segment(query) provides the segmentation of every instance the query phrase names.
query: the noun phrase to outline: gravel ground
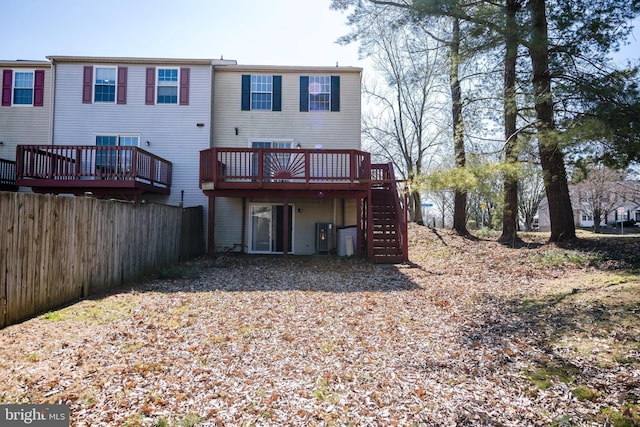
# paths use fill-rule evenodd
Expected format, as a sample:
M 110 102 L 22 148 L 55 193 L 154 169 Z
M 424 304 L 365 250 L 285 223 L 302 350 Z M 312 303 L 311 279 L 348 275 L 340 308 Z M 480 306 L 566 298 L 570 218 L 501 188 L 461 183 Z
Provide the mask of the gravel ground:
M 599 244 L 591 240 L 587 249 L 545 246 L 543 235 L 526 235 L 525 244 L 514 250 L 490 240 L 471 240 L 417 226 L 411 228 L 411 263 L 396 266 L 374 265 L 362 260 L 328 257 L 262 257 L 229 255 L 187 263 L 108 295 L 88 299 L 0 331 L 0 398 L 3 403 L 65 403 L 71 406 L 72 426 L 246 425 L 271 426 L 444 426 L 465 425 L 526 426 L 615 425 L 616 420 L 640 423 L 638 400 L 640 393 L 639 278 L 624 257 L 595 253 Z M 625 241 L 625 246 L 639 247 L 637 238 Z

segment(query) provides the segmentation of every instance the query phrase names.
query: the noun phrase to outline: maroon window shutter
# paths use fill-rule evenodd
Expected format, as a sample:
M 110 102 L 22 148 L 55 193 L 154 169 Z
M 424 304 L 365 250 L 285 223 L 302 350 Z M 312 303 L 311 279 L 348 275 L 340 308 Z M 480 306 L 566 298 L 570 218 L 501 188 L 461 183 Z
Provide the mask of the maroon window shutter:
M 190 68 L 181 68 L 180 71 L 180 102 L 179 100 L 180 105 L 189 105 L 190 75 Z
M 117 104 L 126 104 L 127 100 L 127 83 L 128 67 L 118 67 L 117 74 L 118 74 L 117 79 L 118 79 L 117 84 Z
M 35 70 L 34 75 L 34 94 L 33 107 L 42 107 L 44 104 L 44 90 L 45 70 Z
M 93 87 L 93 66 L 85 66 L 83 76 L 83 82 L 82 103 L 92 103 Z
M 13 74 L 12 70 L 3 70 L 2 98 L 2 106 L 11 106 L 12 94 Z
M 151 67 L 146 69 L 146 80 L 145 103 L 147 105 L 155 105 L 155 75 L 156 73 L 155 68 Z

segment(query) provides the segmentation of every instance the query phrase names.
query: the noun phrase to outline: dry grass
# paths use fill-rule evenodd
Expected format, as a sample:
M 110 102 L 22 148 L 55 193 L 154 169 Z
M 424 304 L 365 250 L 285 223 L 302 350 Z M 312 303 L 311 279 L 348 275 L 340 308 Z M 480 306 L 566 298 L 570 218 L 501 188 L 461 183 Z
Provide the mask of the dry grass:
M 87 300 L 0 331 L 0 397 L 3 402 L 64 403 L 71 405 L 72 425 L 301 425 L 425 425 L 637 425 L 640 394 L 640 281 L 636 262 L 640 238 L 583 235 L 580 243 L 568 248 L 546 245 L 544 234 L 524 235 L 525 244 L 514 250 L 490 240 L 463 239 L 447 232 L 411 227 L 411 263 L 397 266 L 376 266 L 360 260 L 334 258 L 225 256 L 214 260 L 198 260 L 117 293 Z

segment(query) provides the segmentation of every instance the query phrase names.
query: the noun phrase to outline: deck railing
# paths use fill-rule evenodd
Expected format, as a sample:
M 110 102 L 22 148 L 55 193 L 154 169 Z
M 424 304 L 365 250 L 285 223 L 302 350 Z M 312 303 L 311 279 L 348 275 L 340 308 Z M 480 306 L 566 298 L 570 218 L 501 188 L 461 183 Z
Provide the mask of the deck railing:
M 311 184 L 351 184 L 368 183 L 371 176 L 370 153 L 354 150 L 318 150 L 296 149 L 262 149 L 240 148 L 213 148 L 201 151 L 200 166 L 200 183 L 213 183 L 215 188 L 219 188 L 220 184 L 253 183 L 258 186 L 264 183 Z
M 16 186 L 16 162 L 14 161 L 4 159 L 0 159 L 0 187 L 12 187 Z
M 171 184 L 172 172 L 172 163 L 137 147 L 121 146 L 62 146 L 40 145 L 19 145 L 17 149 L 16 162 L 16 174 L 18 179 L 65 180 L 133 180 L 159 187 L 169 188 Z

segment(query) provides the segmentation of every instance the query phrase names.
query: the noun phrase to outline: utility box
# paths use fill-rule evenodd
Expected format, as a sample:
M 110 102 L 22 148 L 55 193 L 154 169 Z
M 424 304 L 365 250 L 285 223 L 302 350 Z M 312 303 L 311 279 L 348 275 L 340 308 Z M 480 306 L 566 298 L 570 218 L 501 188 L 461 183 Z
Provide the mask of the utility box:
M 316 253 L 328 253 L 334 248 L 335 244 L 335 232 L 334 227 L 332 223 L 316 223 Z
M 337 256 L 350 256 L 354 255 L 357 243 L 357 225 L 340 227 L 337 230 Z

